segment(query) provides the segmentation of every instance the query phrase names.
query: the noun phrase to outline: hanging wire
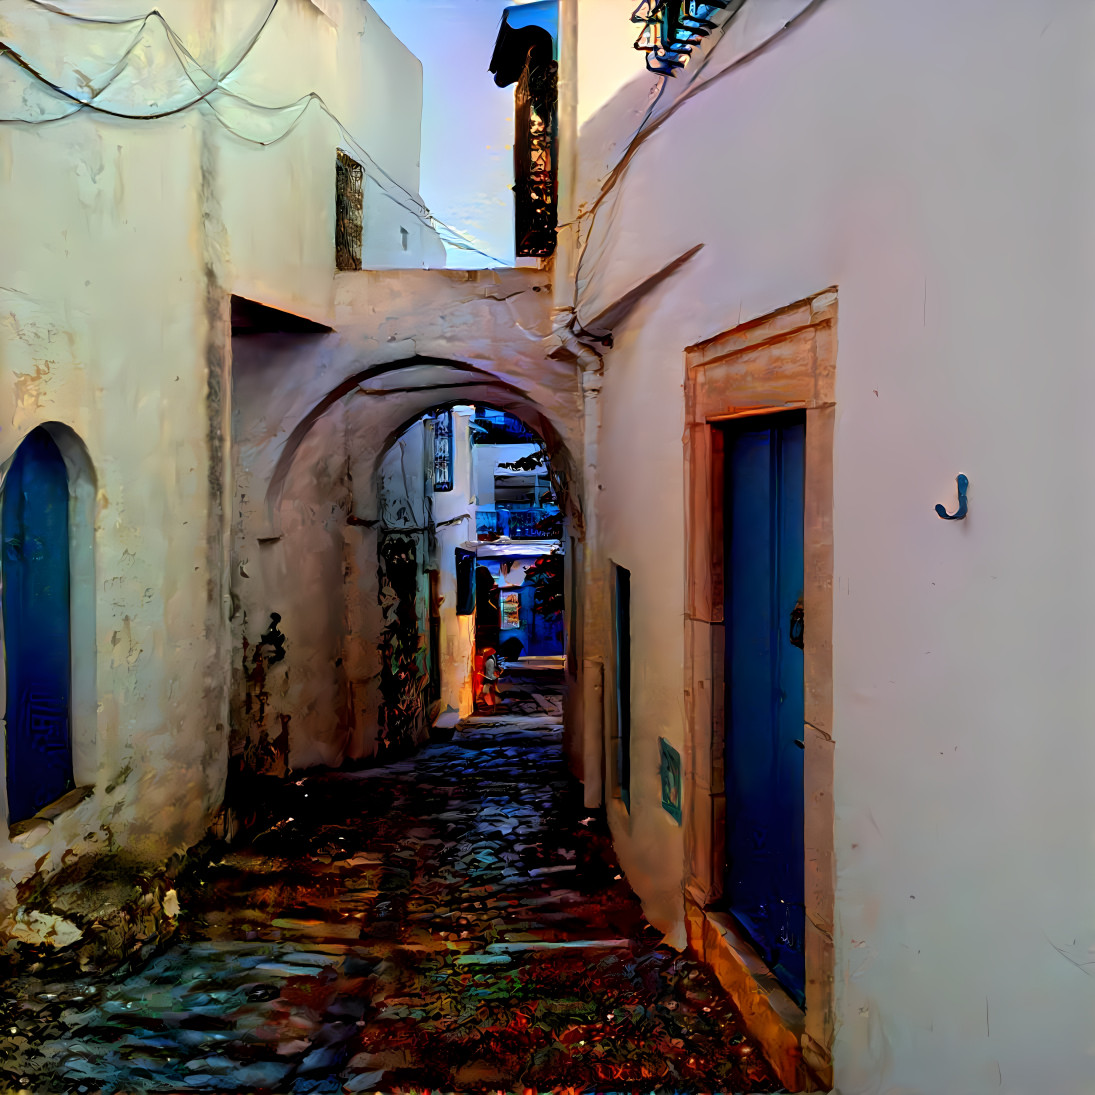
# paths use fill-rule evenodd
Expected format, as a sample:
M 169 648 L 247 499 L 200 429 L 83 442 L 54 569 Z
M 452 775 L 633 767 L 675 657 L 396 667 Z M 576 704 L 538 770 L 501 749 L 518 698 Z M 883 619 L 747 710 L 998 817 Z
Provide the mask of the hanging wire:
M 583 261 L 590 243 L 597 214 L 601 206 L 625 176 L 638 149 L 671 117 L 687 102 L 700 92 L 763 53 L 784 37 L 796 26 L 818 10 L 826 0 L 811 0 L 808 4 L 756 47 L 739 57 L 708 79 L 697 84 L 696 79 L 708 63 L 718 42 L 708 51 L 694 71 L 692 81 L 686 90 L 650 124 L 650 119 L 667 85 L 668 74 L 662 74 L 662 85 L 620 158 L 606 176 L 600 191 L 589 208 L 578 217 L 579 226 L 582 218 L 588 218 L 584 243 L 580 246 L 574 274 L 573 314 L 575 324 L 581 328 L 578 316 L 578 284 Z
M 50 80 L 25 58 L 5 43 L 0 42 L 0 55 L 5 54 L 42 84 L 75 105 L 74 110 L 58 118 L 36 120 L 0 119 L 4 122 L 24 121 L 28 124 L 39 124 L 67 117 L 84 108 L 127 120 L 152 120 L 171 116 L 196 106 L 221 86 L 221 82 L 236 72 L 254 49 L 269 23 L 281 0 L 273 0 L 263 19 L 238 56 L 221 75 L 215 76 L 206 70 L 187 49 L 164 16 L 156 8 L 144 16 L 118 20 L 96 19 L 65 12 L 42 0 L 25 0 L 31 4 L 77 22 L 118 26 L 136 23 L 140 25 L 132 41 L 112 68 L 106 82 L 88 99 L 81 98 Z M 155 18 L 163 28 L 184 73 L 200 94 L 188 102 L 161 112 L 131 114 L 104 107 L 94 102 L 121 74 L 129 57 L 141 41 L 148 23 Z M 203 92 L 196 85 L 179 53 L 180 47 L 188 60 L 212 82 L 212 86 Z
M 52 81 L 12 48 L 0 41 L 0 56 L 6 55 L 41 84 L 73 104 L 73 109 L 55 117 L 39 119 L 0 118 L 0 124 L 41 125 L 64 120 L 84 109 L 125 120 L 158 120 L 176 115 L 204 104 L 224 129 L 243 141 L 263 147 L 270 147 L 285 139 L 295 130 L 313 101 L 336 126 L 342 138 L 368 165 L 374 178 L 381 176 L 406 197 L 401 199 L 377 178 L 387 196 L 438 234 L 444 244 L 478 254 L 501 266 L 506 264 L 500 259 L 478 248 L 462 233 L 433 215 L 419 197 L 396 180 L 366 151 L 318 92 L 310 92 L 289 104 L 275 105 L 259 103 L 223 85 L 223 81 L 238 70 L 255 47 L 270 21 L 280 0 L 274 0 L 258 28 L 239 56 L 220 77 L 210 73 L 189 51 L 176 31 L 156 8 L 144 16 L 117 20 L 86 17 L 64 11 L 43 0 L 25 0 L 34 6 L 82 23 L 112 25 L 140 24 L 135 37 L 112 69 L 108 78 L 90 99 L 84 99 Z M 164 110 L 147 113 L 129 113 L 112 109 L 94 102 L 124 71 L 125 61 L 140 42 L 147 24 L 154 18 L 160 22 L 182 71 L 198 93 L 185 103 Z M 233 99 L 254 110 L 271 113 L 296 110 L 293 119 L 282 132 L 268 139 L 251 137 L 232 126 L 217 109 L 211 97 L 215 92 Z M 190 65 L 212 82 L 204 92 L 195 82 Z M 442 231 L 451 238 L 445 240 Z

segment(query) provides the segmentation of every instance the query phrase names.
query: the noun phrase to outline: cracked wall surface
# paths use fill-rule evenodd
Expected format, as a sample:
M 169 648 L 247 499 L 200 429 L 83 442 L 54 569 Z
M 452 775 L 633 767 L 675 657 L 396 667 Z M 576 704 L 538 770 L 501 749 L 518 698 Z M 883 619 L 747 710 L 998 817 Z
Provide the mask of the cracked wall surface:
M 220 114 L 201 104 L 162 118 L 117 118 L 81 110 L 64 120 L 36 126 L 53 102 L 28 89 L 26 72 L 6 63 L 0 85 L 0 116 L 18 118 L 0 129 L 0 467 L 7 468 L 22 437 L 46 423 L 69 463 L 73 511 L 87 537 L 73 548 L 73 750 L 79 794 L 0 835 L 0 935 L 13 927 L 23 894 L 75 859 L 121 853 L 152 868 L 199 842 L 221 802 L 226 777 L 232 674 L 243 653 L 232 649 L 231 521 L 233 508 L 231 296 L 235 295 L 323 323 L 333 317 L 336 285 L 333 248 L 335 149 L 351 135 L 370 149 L 373 202 L 365 228 L 365 259 L 379 266 L 421 265 L 444 258 L 436 233 L 416 215 L 422 69 L 365 3 L 331 0 L 322 12 L 306 0 L 283 0 L 263 27 L 270 4 L 167 0 L 120 63 L 135 30 L 66 19 L 43 5 L 6 5 L 0 16 L 0 37 L 62 86 L 119 68 L 123 75 L 102 99 L 122 113 L 150 112 L 150 96 L 171 107 L 189 86 L 162 23 L 210 74 L 232 71 L 232 88 L 256 102 L 280 106 L 315 91 L 345 128 L 314 104 L 274 143 L 271 118 L 222 98 Z M 287 722 L 276 722 L 270 749 L 284 745 Z M 277 694 L 279 663 L 273 664 L 263 688 Z M 323 697 L 337 710 L 348 703 L 336 689 Z M 249 633 L 252 643 L 268 629 L 268 615 Z M 242 48 L 261 25 L 262 33 L 243 60 Z
M 835 808 L 835 946 L 833 1076 L 836 1091 L 854 1093 L 1090 1089 L 1091 984 L 1069 958 L 1095 955 L 1090 731 L 1093 587 L 1085 574 L 1095 535 L 1086 499 L 1095 495 L 1095 455 L 1085 411 L 1092 399 L 1088 297 L 1093 287 L 1090 142 L 1076 142 L 1095 101 L 1090 63 L 1095 11 L 1069 2 L 1007 7 L 980 0 L 966 4 L 783 0 L 747 4 L 715 47 L 668 82 L 646 135 L 592 217 L 612 141 L 621 155 L 648 103 L 642 71 L 584 125 L 579 319 L 588 323 L 696 242 L 704 248 L 617 325 L 605 357 L 598 493 L 603 557 L 631 570 L 633 657 L 631 807 L 609 800 L 615 844 L 630 881 L 679 923 L 685 867 L 681 831 L 659 804 L 658 737 L 682 749 L 688 783 L 700 765 L 686 755 L 683 391 L 685 349 L 837 285 L 840 302 L 834 417 L 832 766 L 825 789 Z M 969 475 L 969 518 L 941 522 L 933 504 L 954 509 L 956 474 Z M 615 48 L 596 36 L 584 40 L 588 65 L 602 64 Z M 621 57 L 632 29 L 617 27 Z M 702 195 L 692 216 L 683 195 Z
M 377 581 L 378 509 L 377 479 L 382 458 L 408 424 L 439 404 L 485 402 L 512 410 L 544 435 L 573 482 L 572 505 L 581 508 L 581 474 L 572 454 L 581 451 L 580 387 L 574 361 L 549 356 L 559 350 L 550 325 L 551 292 L 546 274 L 536 270 L 363 272 L 338 275 L 335 332 L 310 336 L 258 335 L 234 339 L 234 447 L 237 490 L 232 573 L 237 652 L 274 610 L 283 615 L 287 656 L 277 668 L 264 718 L 289 718 L 290 766 L 333 765 L 374 755 L 379 707 L 379 642 L 383 624 Z M 243 749 L 246 720 L 240 713 L 248 701 L 241 677 L 235 691 L 233 751 Z

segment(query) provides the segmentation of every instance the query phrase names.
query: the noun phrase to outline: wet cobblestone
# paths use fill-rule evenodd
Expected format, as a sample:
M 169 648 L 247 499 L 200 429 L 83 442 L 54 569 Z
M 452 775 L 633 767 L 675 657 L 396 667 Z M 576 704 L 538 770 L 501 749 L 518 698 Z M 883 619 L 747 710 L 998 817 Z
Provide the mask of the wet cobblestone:
M 772 1092 L 780 1088 L 721 990 L 703 968 L 661 943 L 622 877 L 601 821 L 583 810 L 578 790 L 563 767 L 559 730 L 546 719 L 472 720 L 451 743 L 430 745 L 414 758 L 380 768 L 311 776 L 280 789 L 282 822 L 206 867 L 187 903 L 177 942 L 138 972 L 111 979 L 56 983 L 25 978 L 0 1007 L 0 1083 L 37 1092 L 228 1092 L 591 1091 Z

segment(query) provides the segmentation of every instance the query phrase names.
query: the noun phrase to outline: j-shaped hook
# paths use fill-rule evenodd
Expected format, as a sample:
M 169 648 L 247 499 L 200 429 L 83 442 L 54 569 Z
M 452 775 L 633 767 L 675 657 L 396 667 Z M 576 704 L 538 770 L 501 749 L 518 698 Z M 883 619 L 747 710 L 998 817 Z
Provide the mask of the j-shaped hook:
M 957 477 L 957 488 L 959 505 L 957 511 L 953 514 L 948 514 L 943 504 L 936 504 L 935 510 L 939 517 L 946 520 L 960 520 L 966 518 L 968 506 L 966 493 L 968 486 L 968 479 L 966 475 L 960 473 Z

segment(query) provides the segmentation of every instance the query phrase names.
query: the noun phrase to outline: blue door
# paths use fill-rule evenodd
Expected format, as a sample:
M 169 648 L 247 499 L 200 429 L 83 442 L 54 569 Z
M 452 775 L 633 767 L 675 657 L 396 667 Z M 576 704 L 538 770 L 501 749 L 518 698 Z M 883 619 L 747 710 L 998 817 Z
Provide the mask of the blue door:
M 70 689 L 68 480 L 64 461 L 54 441 L 44 429 L 36 429 L 21 444 L 3 486 L 2 506 L 3 574 L 2 610 L 6 653 L 6 745 L 9 821 L 23 820 L 73 788 L 69 706 Z
M 803 768 L 804 688 L 803 625 L 804 415 L 755 418 L 750 425 L 727 430 L 725 437 L 726 645 L 726 767 L 727 869 L 725 891 L 728 908 L 783 986 L 801 1006 L 804 1001 L 804 801 Z

